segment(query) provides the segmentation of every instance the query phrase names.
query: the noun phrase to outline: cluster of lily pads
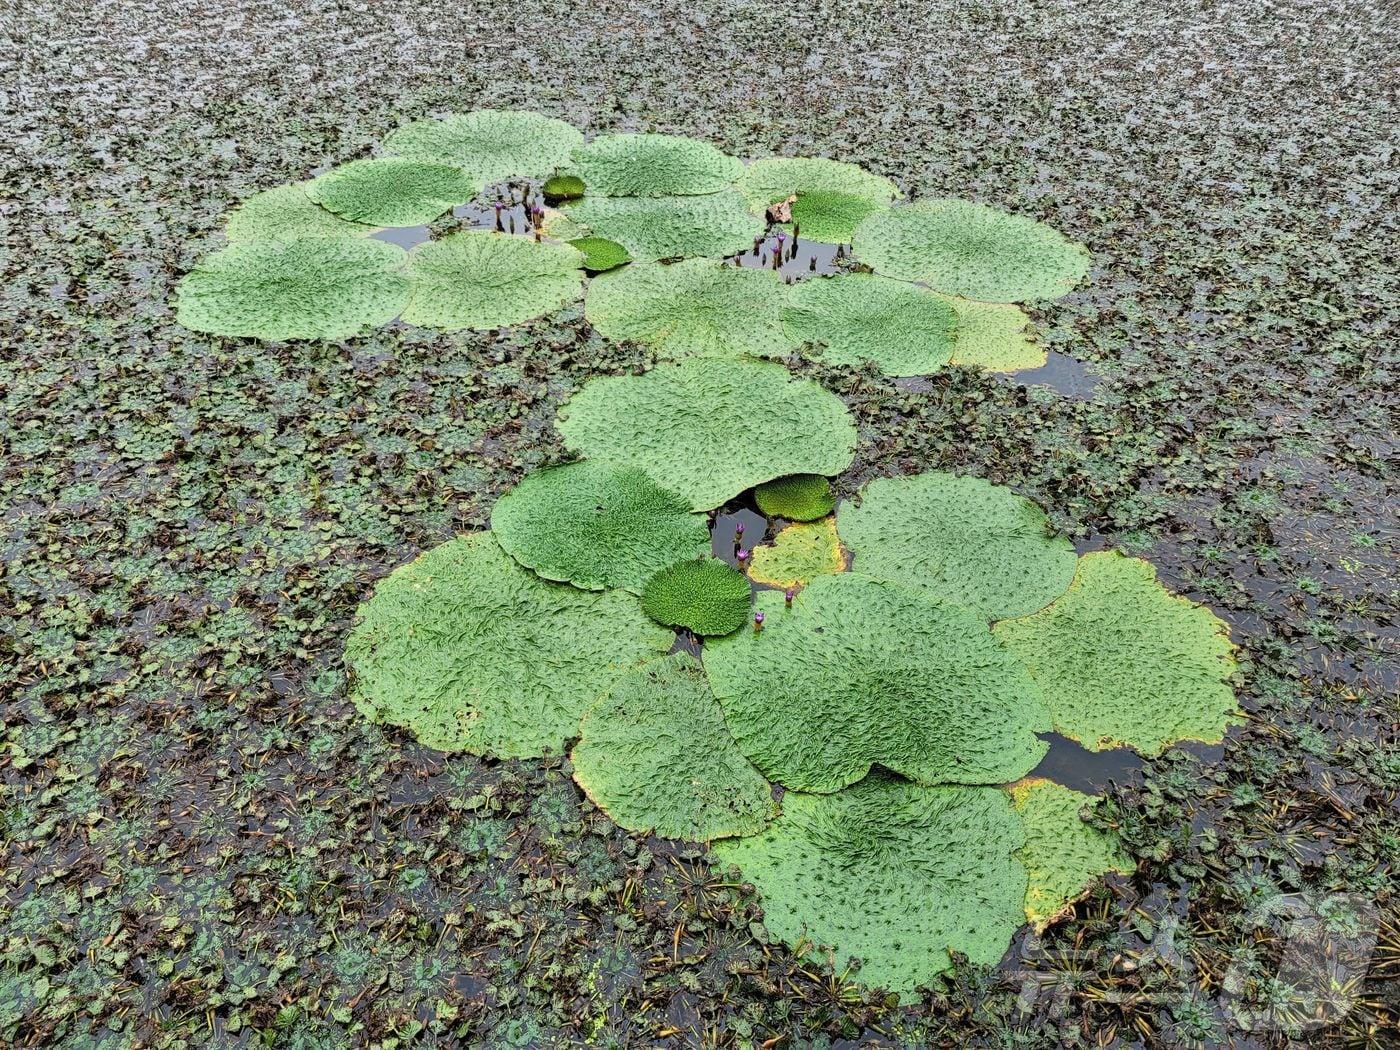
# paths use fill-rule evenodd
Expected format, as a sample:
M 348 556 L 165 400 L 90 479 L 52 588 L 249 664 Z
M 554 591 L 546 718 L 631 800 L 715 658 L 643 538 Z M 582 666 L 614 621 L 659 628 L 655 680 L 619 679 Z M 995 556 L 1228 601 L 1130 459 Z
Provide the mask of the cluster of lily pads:
M 662 134 L 608 134 L 589 140 L 563 121 L 528 112 L 484 110 L 404 125 L 387 137 L 380 155 L 343 164 L 311 180 L 259 193 L 242 203 L 225 223 L 228 245 L 206 257 L 182 280 L 177 299 L 177 319 L 193 331 L 271 339 L 339 339 L 394 320 L 448 331 L 504 327 L 552 312 L 586 292 L 585 317 L 605 337 L 653 344 L 662 357 L 815 354 L 839 364 L 871 361 L 889 376 L 925 375 L 951 362 L 1010 372 L 1044 363 L 1019 303 L 1057 298 L 1072 289 L 1088 271 L 1088 252 L 1047 226 L 985 205 L 947 198 L 904 203 L 895 184 L 856 165 L 824 158 L 766 158 L 744 163 L 697 139 Z M 434 223 L 434 237 L 408 251 L 375 237 L 380 230 Z
M 505 758 L 569 754 L 578 785 L 613 821 L 632 831 L 706 843 L 760 893 L 768 929 L 789 944 L 861 959 L 860 981 L 907 992 L 950 967 L 951 952 L 995 964 L 1023 922 L 1048 923 L 1103 873 L 1131 867 L 1115 838 L 1080 819 L 1088 796 L 1033 775 L 1055 730 L 1095 749 L 1124 745 L 1154 755 L 1180 739 L 1219 740 L 1235 712 L 1232 647 L 1218 618 L 1161 587 L 1149 563 L 1108 551 L 1079 555 L 1030 500 L 979 479 L 938 472 L 869 481 L 854 499 L 836 504 L 828 481 L 851 466 L 857 436 L 850 414 L 837 396 L 769 361 L 694 356 L 633 376 L 593 378 L 563 407 L 556 425 L 577 460 L 527 476 L 495 504 L 489 529 L 448 541 L 389 575 L 364 605 L 346 648 L 357 706 L 377 721 L 405 728 L 432 747 Z M 771 534 L 714 539 L 714 513 L 741 500 L 769 516 Z

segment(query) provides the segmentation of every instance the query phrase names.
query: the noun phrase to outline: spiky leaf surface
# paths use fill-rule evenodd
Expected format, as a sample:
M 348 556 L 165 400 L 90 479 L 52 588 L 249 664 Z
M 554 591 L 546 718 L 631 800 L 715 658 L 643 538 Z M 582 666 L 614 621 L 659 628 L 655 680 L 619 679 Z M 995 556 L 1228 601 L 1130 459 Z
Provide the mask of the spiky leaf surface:
M 624 246 L 606 238 L 594 236 L 586 236 L 568 241 L 569 245 L 583 253 L 583 269 L 590 274 L 599 273 L 614 269 L 631 261 L 631 257 Z
M 794 195 L 800 199 L 804 194 L 821 193 L 836 193 L 858 198 L 874 205 L 887 205 L 899 195 L 898 188 L 890 180 L 867 171 L 855 164 L 822 158 L 795 158 L 771 157 L 753 161 L 746 165 L 737 181 L 738 188 L 752 206 L 760 210 L 773 203 Z
M 754 493 L 756 503 L 765 516 L 802 522 L 811 521 L 827 516 L 834 507 L 834 499 L 831 492 L 829 479 L 820 475 L 800 474 L 781 477 L 757 486 Z
M 857 226 L 871 216 L 886 209 L 886 205 L 876 204 L 858 196 L 838 192 L 814 191 L 799 195 L 790 207 L 791 225 L 797 229 L 801 240 L 809 240 L 830 244 L 849 244 Z
M 1055 230 L 1032 219 L 967 201 L 940 199 L 891 209 L 863 221 L 855 231 L 853 247 L 857 257 L 885 276 L 926 282 L 939 292 L 981 301 L 1002 303 L 1055 299 L 1072 290 L 1089 271 L 1088 252 Z
M 1236 667 L 1226 625 L 1207 609 L 1169 592 L 1159 584 L 1151 564 L 1113 552 L 1097 552 L 1081 557 L 1070 590 L 1040 613 L 998 623 L 995 634 L 1023 660 L 1043 689 L 1056 729 L 1095 750 L 1126 745 L 1153 756 L 1180 739 L 1219 741 L 1238 708 L 1228 680 Z
M 491 529 L 499 543 L 517 561 L 550 580 L 567 582 L 586 589 L 624 588 L 637 593 L 659 571 L 679 560 L 707 554 L 710 544 L 706 519 L 691 512 L 684 498 L 658 485 L 644 471 L 587 460 L 530 474 L 497 501 L 492 513 Z
M 1030 329 L 1031 320 L 1020 307 L 1013 304 L 982 303 L 945 295 L 944 299 L 953 309 L 956 316 L 952 363 L 997 372 L 1013 372 L 1038 368 L 1046 364 L 1046 350 L 1037 343 Z
M 651 197 L 586 197 L 566 207 L 566 213 L 601 236 L 620 242 L 639 261 L 701 257 L 726 257 L 752 247 L 752 242 L 764 232 L 764 222 L 749 212 L 741 196 L 732 190 L 699 196 Z
M 575 778 L 586 794 L 618 824 L 631 831 L 696 841 L 753 834 L 763 829 L 776 811 L 769 784 L 738 750 L 697 661 L 684 653 L 651 660 L 625 675 L 584 715 L 581 738 L 572 751 Z
M 674 637 L 645 618 L 634 597 L 619 591 L 593 593 L 544 580 L 515 563 L 486 531 L 442 544 L 387 576 L 360 609 L 360 621 L 347 640 L 345 656 L 354 674 L 353 700 L 373 720 L 409 729 L 425 746 L 507 758 L 560 753 L 587 707 L 623 673 L 648 656 L 667 651 Z
M 384 227 L 415 226 L 430 223 L 448 209 L 471 200 L 481 189 L 481 182 L 453 166 L 419 162 L 397 157 L 355 160 L 337 167 L 306 184 L 306 193 L 312 200 L 344 219 Z
M 845 571 L 845 557 L 838 540 L 834 521 L 828 519 L 812 523 L 789 525 L 778 532 L 771 544 L 761 545 L 753 550 L 748 573 L 754 582 L 781 589 L 802 587 L 818 576 Z
M 857 433 L 850 415 L 841 400 L 811 381 L 794 379 L 781 365 L 765 362 L 718 359 L 695 359 L 660 366 L 642 376 L 602 377 L 589 381 L 562 409 L 557 425 L 567 447 L 582 456 L 645 469 L 662 485 L 683 494 L 695 510 L 711 510 L 747 488 L 779 476 L 797 473 L 839 474 L 852 462 Z
M 641 596 L 642 607 L 656 622 L 673 627 L 684 628 L 700 636 L 722 636 L 736 631 L 748 621 L 751 592 L 747 579 L 729 564 L 713 557 L 680 561 L 658 572 L 646 583 Z
M 463 231 L 419 246 L 411 254 L 408 270 L 412 284 L 412 297 L 402 317 L 408 323 L 449 330 L 493 328 L 521 322 L 547 314 L 577 298 L 582 290 L 582 253 L 566 244 L 538 243 L 528 238 L 487 231 Z
M 332 238 L 352 238 L 365 236 L 374 230 L 374 226 L 343 220 L 309 199 L 304 183 L 277 187 L 254 195 L 245 200 L 228 218 L 224 233 L 230 242 Z
M 859 503 L 845 502 L 837 515 L 841 539 L 854 554 L 854 571 L 877 578 L 893 580 L 968 607 L 989 620 L 1034 613 L 1065 592 L 1074 576 L 1077 555 L 1068 540 L 1051 535 L 1048 519 L 1037 505 L 1007 489 L 976 478 L 931 472 L 909 477 L 873 480 L 862 492 Z
M 793 341 L 814 345 L 825 362 L 853 365 L 872 360 L 885 375 L 906 376 L 930 374 L 947 364 L 953 352 L 956 314 L 951 306 L 930 291 L 902 282 L 860 272 L 804 281 L 790 289 L 783 322 Z
M 343 238 L 318 238 L 286 241 L 256 241 L 233 244 L 204 258 L 181 282 L 177 294 L 177 321 L 188 329 L 222 335 L 270 339 L 344 339 L 389 321 L 399 314 L 408 300 L 409 282 L 403 271 L 405 253 L 398 247 L 378 241 Z
M 573 156 L 573 169 L 585 182 L 588 193 L 593 195 L 658 197 L 715 193 L 727 187 L 740 174 L 742 167 L 739 161 L 722 153 L 710 144 L 688 137 L 651 133 L 604 135 L 575 150 Z
M 853 787 L 833 795 L 786 794 L 780 816 L 760 835 L 717 843 L 711 850 L 722 864 L 738 866 L 744 880 L 754 884 L 762 898 L 765 926 L 792 946 L 805 938 L 834 950 L 837 971 L 852 956 L 864 961 L 856 977 L 860 983 L 906 993 L 951 968 L 950 949 L 963 953 L 976 964 L 998 963 L 1023 920 L 1026 874 L 1011 854 L 1023 842 L 1023 832 L 1005 793 L 995 788 L 922 787 L 875 774 Z
M 1035 734 L 1050 727 L 1036 682 L 973 613 L 888 582 L 847 573 L 816 577 L 786 609 L 781 592 L 761 591 L 755 601 L 766 618 L 761 634 L 745 631 L 707 646 L 704 663 L 739 746 L 766 776 L 796 790 L 834 792 L 863 778 L 874 762 L 920 783 L 996 784 L 1018 779 L 1034 767 L 1047 749 Z
M 390 133 L 384 144 L 385 153 L 423 162 L 459 167 L 483 185 L 512 178 L 544 176 L 568 161 L 573 150 L 584 142 L 582 134 L 568 123 L 533 112 L 487 109 L 445 118 L 414 121 Z

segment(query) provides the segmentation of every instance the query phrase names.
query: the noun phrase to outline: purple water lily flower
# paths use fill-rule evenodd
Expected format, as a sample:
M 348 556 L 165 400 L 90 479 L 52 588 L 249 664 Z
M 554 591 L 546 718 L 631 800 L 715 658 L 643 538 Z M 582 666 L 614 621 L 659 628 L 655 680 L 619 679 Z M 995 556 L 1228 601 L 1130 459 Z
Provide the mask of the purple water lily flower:
M 755 612 L 753 620 L 754 624 L 754 631 L 756 634 L 761 632 L 765 617 L 764 613 L 760 611 L 761 612 Z

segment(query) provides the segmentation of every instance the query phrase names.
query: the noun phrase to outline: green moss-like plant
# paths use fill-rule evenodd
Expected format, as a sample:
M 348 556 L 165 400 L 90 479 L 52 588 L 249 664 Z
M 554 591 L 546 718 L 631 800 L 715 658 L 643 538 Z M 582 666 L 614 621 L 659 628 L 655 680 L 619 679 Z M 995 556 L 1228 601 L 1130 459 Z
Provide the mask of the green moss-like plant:
M 603 377 L 590 380 L 561 410 L 557 425 L 567 447 L 582 456 L 645 470 L 662 485 L 683 494 L 694 510 L 711 510 L 746 489 L 779 476 L 799 473 L 838 474 L 853 461 L 856 433 L 851 416 L 839 398 L 810 381 L 793 379 L 783 366 L 768 362 L 697 358 L 658 367 L 642 376 Z M 596 280 L 595 284 L 616 281 L 621 274 Z
M 566 208 L 566 213 L 598 234 L 621 243 L 636 260 L 643 261 L 700 257 L 725 257 L 752 247 L 753 240 L 763 234 L 765 224 L 748 210 L 743 198 L 737 192 L 728 191 L 699 196 L 659 197 L 587 197 Z
M 1153 756 L 1180 739 L 1219 741 L 1238 709 L 1228 680 L 1236 667 L 1227 627 L 1207 609 L 1168 592 L 1157 582 L 1155 569 L 1147 562 L 1112 552 L 1098 552 L 1081 557 L 1071 588 L 1060 598 L 1037 614 L 998 623 L 995 634 L 1023 661 L 1043 688 L 1056 730 L 1079 741 L 1092 751 L 1124 745 Z
M 647 662 L 624 676 L 584 715 L 580 739 L 571 752 L 575 779 L 587 794 L 614 822 L 630 830 L 695 841 L 754 834 L 764 828 L 776 811 L 770 786 L 737 749 L 699 664 L 692 657 L 680 653 Z
M 709 194 L 725 189 L 743 171 L 740 162 L 722 153 L 707 143 L 688 137 L 651 133 L 603 135 L 574 151 L 572 167 L 585 182 L 591 194 L 607 196 L 635 196 L 656 197 Z
M 826 191 L 813 191 L 798 195 L 790 207 L 791 225 L 796 228 L 801 240 L 809 240 L 830 244 L 845 244 L 850 243 L 859 224 L 874 214 L 886 210 L 885 206 L 851 194 Z
M 845 571 L 845 556 L 840 546 L 833 520 L 827 519 L 819 522 L 790 525 L 780 530 L 771 543 L 756 547 L 752 552 L 748 573 L 753 582 L 784 590 L 804 586 L 817 576 Z
M 615 269 L 630 262 L 631 258 L 624 246 L 606 238 L 594 236 L 586 236 L 567 241 L 570 246 L 583 253 L 583 269 L 590 274 L 597 274 Z
M 747 621 L 751 592 L 747 579 L 730 565 L 718 559 L 706 557 L 679 561 L 654 575 L 646 584 L 641 595 L 642 608 L 652 619 L 667 626 L 686 629 L 697 635 L 708 637 L 727 635 L 737 630 Z
M 278 187 L 250 196 L 229 216 L 224 230 L 229 242 L 260 241 L 279 241 L 322 238 L 353 238 L 366 236 L 374 230 L 375 226 L 343 220 L 309 199 L 304 183 Z
M 498 542 L 514 559 L 547 579 L 566 582 L 587 589 L 623 588 L 637 593 L 660 570 L 682 559 L 703 556 L 711 547 L 706 519 L 691 512 L 684 498 L 658 485 L 642 470 L 584 461 L 533 473 L 500 498 L 492 511 L 491 528 Z
M 487 184 L 512 178 L 544 176 L 566 162 L 574 149 L 583 143 L 583 134 L 565 122 L 533 112 L 486 109 L 439 119 L 418 120 L 394 130 L 384 142 L 384 152 L 416 161 L 458 167 L 472 176 L 478 183 Z
M 353 700 L 372 720 L 406 728 L 423 744 L 443 750 L 504 757 L 529 757 L 562 752 L 566 740 L 574 736 L 582 713 L 625 672 L 647 657 L 668 650 L 674 637 L 648 621 L 633 597 L 619 591 L 594 593 L 542 580 L 505 555 L 489 532 L 468 535 L 435 548 L 386 577 L 360 609 L 360 620 L 346 643 L 346 661 L 354 673 Z
M 757 486 L 754 491 L 755 502 L 762 513 L 769 517 L 801 522 L 815 521 L 830 513 L 835 504 L 828 477 L 811 474 L 800 474 L 781 477 Z
M 305 186 L 309 198 L 345 220 L 387 227 L 415 226 L 429 223 L 454 206 L 470 201 L 481 190 L 482 182 L 453 166 L 418 162 L 396 157 L 350 161 L 323 174 Z
M 765 619 L 761 633 L 745 631 L 707 646 L 704 664 L 740 748 L 767 777 L 795 790 L 833 792 L 861 780 L 875 763 L 920 783 L 998 784 L 1017 779 L 1033 769 L 1048 747 L 1035 735 L 1051 727 L 1038 687 L 1020 664 L 992 636 L 985 623 L 959 606 L 931 599 L 892 583 L 846 573 L 816 577 L 786 609 L 783 593 L 763 590 L 755 598 Z
M 858 503 L 844 503 L 837 517 L 842 542 L 853 552 L 856 572 L 877 578 L 893 580 L 965 606 L 989 620 L 1025 615 L 1042 608 L 1067 590 L 1075 574 L 1076 554 L 1067 539 L 1052 535 L 1045 513 L 1030 500 L 980 479 L 930 471 L 913 477 L 874 480 L 863 490 Z
M 823 194 L 838 194 L 862 200 L 876 206 L 886 206 L 899 195 L 897 187 L 889 180 L 869 172 L 854 164 L 822 158 L 793 158 L 771 157 L 752 161 L 743 170 L 736 184 L 751 206 L 761 211 L 769 205 L 795 195 L 800 200 L 804 195 Z
M 586 190 L 585 184 L 582 179 L 572 175 L 555 175 L 544 182 L 541 191 L 547 203 L 553 205 L 583 197 Z
M 1031 320 L 1017 305 L 981 303 L 944 295 L 944 300 L 954 309 L 956 317 L 952 364 L 975 367 L 989 371 L 1007 373 L 1038 368 L 1047 362 L 1046 350 L 1038 344 L 1030 330 Z
M 176 321 L 189 330 L 229 336 L 244 336 L 271 340 L 347 338 L 392 320 L 406 306 L 410 285 L 403 271 L 405 253 L 398 247 L 378 241 L 343 238 L 316 238 L 284 241 L 257 241 L 233 244 L 204 258 L 179 284 L 176 302 Z

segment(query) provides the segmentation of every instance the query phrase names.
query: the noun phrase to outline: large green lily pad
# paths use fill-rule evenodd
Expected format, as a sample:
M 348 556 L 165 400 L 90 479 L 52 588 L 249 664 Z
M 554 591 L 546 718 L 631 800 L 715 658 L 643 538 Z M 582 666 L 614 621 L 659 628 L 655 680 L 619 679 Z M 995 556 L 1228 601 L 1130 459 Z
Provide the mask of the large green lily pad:
M 1020 307 L 1013 304 L 982 303 L 950 296 L 942 296 L 956 313 L 955 334 L 952 364 L 1006 373 L 1038 368 L 1046 364 L 1047 356 L 1045 349 L 1037 343 L 1030 329 L 1031 320 Z
M 645 585 L 641 597 L 642 608 L 657 622 L 671 627 L 682 628 L 702 637 L 726 635 L 738 630 L 748 620 L 751 592 L 748 580 L 728 563 L 712 556 L 679 561 L 655 574 Z
M 573 156 L 573 170 L 584 179 L 588 194 L 610 196 L 636 196 L 657 197 L 709 194 L 727 188 L 742 171 L 741 163 L 707 143 L 688 137 L 652 133 L 628 134 L 604 135 L 575 150 Z
M 375 226 L 343 220 L 310 200 L 304 183 L 278 187 L 250 196 L 228 217 L 224 232 L 230 242 L 361 237 L 373 232 Z
M 452 166 L 419 162 L 396 157 L 355 160 L 334 168 L 305 185 L 309 198 L 343 219 L 385 227 L 417 226 L 429 223 L 451 208 L 472 200 L 482 187 L 481 181 Z
M 751 205 L 758 209 L 795 195 L 800 199 L 805 194 L 817 192 L 845 194 L 877 205 L 887 205 L 899 195 L 897 187 L 890 180 L 867 171 L 855 164 L 823 158 L 798 158 L 770 157 L 755 160 L 746 165 L 737 181 L 737 186 Z
M 570 217 L 602 236 L 622 244 L 637 261 L 702 257 L 725 257 L 753 247 L 752 242 L 764 232 L 764 222 L 750 213 L 742 197 L 737 192 L 727 191 L 700 196 L 654 197 L 603 197 L 587 196 L 564 209 Z
M 911 376 L 929 374 L 947 364 L 953 352 L 956 315 L 952 307 L 930 291 L 902 282 L 863 273 L 852 273 L 804 281 L 790 290 L 783 321 L 792 340 L 817 346 L 823 361 L 857 366 L 868 359 L 888 376 Z
M 791 227 L 795 229 L 803 241 L 815 241 L 828 244 L 845 244 L 850 243 L 859 224 L 878 212 L 886 210 L 886 206 L 872 203 L 864 198 L 850 194 L 827 191 L 814 191 L 800 194 L 790 207 Z
M 516 177 L 542 177 L 568 162 L 573 150 L 584 142 L 582 133 L 565 122 L 533 112 L 486 109 L 439 119 L 418 120 L 394 130 L 384 142 L 384 152 L 415 161 L 454 166 L 465 171 L 481 184 L 488 184 Z

